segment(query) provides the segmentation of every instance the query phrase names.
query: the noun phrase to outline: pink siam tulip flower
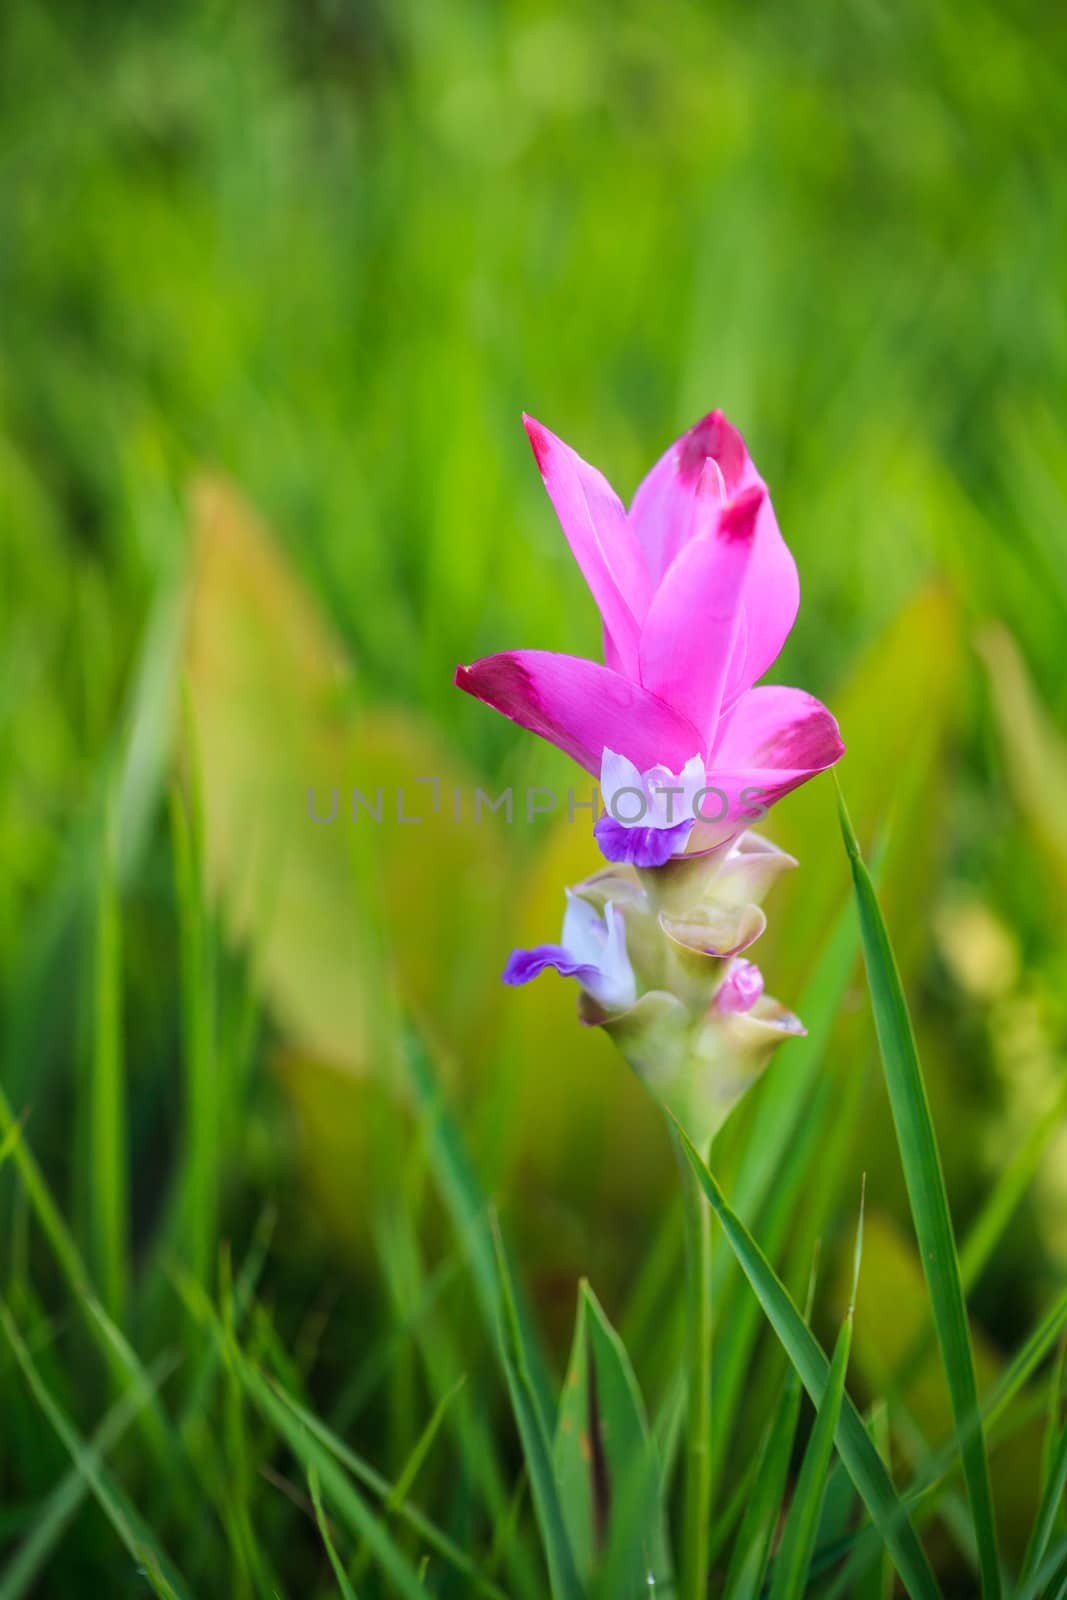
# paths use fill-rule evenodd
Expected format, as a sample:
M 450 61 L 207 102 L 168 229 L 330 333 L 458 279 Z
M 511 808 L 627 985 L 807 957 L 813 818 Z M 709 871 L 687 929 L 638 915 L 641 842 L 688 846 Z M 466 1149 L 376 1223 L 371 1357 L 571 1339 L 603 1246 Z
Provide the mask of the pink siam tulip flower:
M 795 564 L 778 528 L 770 500 L 739 433 L 715 411 L 675 442 L 638 488 L 629 513 L 603 476 L 539 423 L 524 417 L 535 456 L 568 542 L 602 614 L 605 663 L 532 649 L 494 654 L 456 672 L 457 685 L 557 746 L 599 778 L 608 758 L 629 763 L 643 779 L 691 772 L 698 761 L 708 791 L 697 816 L 735 831 L 787 792 L 836 762 L 844 750 L 834 718 L 818 700 L 797 688 L 754 685 L 775 661 L 795 621 L 800 594 Z M 610 859 L 655 866 L 666 860 L 663 836 L 628 843 L 621 835 L 628 826 L 663 835 L 647 817 L 631 824 L 617 818 L 599 842 Z M 669 854 L 684 852 L 693 830 L 677 827 Z

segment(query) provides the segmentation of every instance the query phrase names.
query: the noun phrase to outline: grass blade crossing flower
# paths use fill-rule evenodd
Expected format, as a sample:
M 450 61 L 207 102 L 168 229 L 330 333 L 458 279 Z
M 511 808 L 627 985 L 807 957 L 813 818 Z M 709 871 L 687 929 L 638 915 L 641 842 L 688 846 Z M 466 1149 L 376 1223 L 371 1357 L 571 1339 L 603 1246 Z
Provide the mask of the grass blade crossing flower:
M 984 1438 L 980 1422 L 974 1365 L 958 1260 L 936 1138 L 907 1005 L 886 927 L 842 797 L 839 793 L 840 822 L 854 881 L 866 966 L 879 1045 L 912 1214 L 926 1278 L 960 1446 L 963 1471 L 974 1520 L 983 1595 L 989 1600 L 998 1600 L 1001 1590 L 992 1494 Z

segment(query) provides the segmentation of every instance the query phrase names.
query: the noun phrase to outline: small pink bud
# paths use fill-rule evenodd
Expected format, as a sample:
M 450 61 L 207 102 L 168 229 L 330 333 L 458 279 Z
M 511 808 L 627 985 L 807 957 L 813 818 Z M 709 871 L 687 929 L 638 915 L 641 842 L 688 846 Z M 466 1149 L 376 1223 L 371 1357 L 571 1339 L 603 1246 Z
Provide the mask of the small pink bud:
M 753 963 L 740 958 L 732 962 L 725 978 L 716 994 L 713 1004 L 718 1011 L 729 1013 L 744 1013 L 750 1010 L 763 994 L 764 980 L 759 967 Z

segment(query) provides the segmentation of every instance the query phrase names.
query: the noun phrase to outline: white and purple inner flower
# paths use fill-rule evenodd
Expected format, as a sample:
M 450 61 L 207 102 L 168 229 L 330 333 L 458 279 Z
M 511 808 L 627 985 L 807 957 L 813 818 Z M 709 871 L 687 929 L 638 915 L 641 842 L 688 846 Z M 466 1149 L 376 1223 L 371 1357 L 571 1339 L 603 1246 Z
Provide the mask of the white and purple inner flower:
M 707 783 L 704 760 L 695 753 L 677 774 L 661 762 L 643 772 L 626 757 L 605 747 L 602 758 L 600 781 L 601 797 L 607 812 L 595 824 L 594 834 L 606 860 L 649 868 L 660 867 L 673 857 L 683 853 L 698 816 L 698 800 Z

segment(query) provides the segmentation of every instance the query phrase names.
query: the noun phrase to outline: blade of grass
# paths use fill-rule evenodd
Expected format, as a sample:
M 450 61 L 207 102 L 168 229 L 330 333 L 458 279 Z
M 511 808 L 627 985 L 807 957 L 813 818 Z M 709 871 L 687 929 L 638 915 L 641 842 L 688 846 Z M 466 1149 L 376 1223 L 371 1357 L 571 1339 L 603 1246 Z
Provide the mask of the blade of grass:
M 242 1327 L 266 1261 L 275 1225 L 275 1213 L 269 1208 L 262 1213 L 254 1231 L 249 1248 L 233 1287 L 232 1317 L 235 1335 Z M 211 1389 L 218 1374 L 221 1352 L 220 1342 L 212 1340 L 204 1347 L 190 1386 L 190 1391 L 178 1422 L 179 1433 L 186 1437 L 196 1418 L 207 1409 Z
M 1058 1298 L 995 1381 L 982 1401 L 981 1412 L 991 1439 L 997 1439 L 1000 1421 L 1046 1356 L 1067 1323 L 1067 1289 Z M 909 1499 L 928 1494 L 932 1486 L 947 1475 L 956 1465 L 960 1450 L 960 1439 L 955 1434 L 949 1442 L 929 1458 L 908 1489 Z
M 341 1466 L 366 1485 L 385 1504 L 395 1487 L 329 1432 L 316 1417 L 275 1384 L 271 1383 L 243 1356 L 237 1365 L 247 1390 L 256 1407 L 287 1444 L 306 1471 L 314 1465 L 327 1494 L 356 1537 L 365 1541 L 380 1562 L 383 1549 L 396 1550 L 380 1523 L 353 1488 Z M 482 1580 L 467 1555 L 408 1502 L 396 1507 L 396 1513 L 430 1548 L 435 1550 L 472 1584 L 471 1592 L 485 1594 L 495 1600 L 507 1600 L 499 1588 Z M 413 1573 L 409 1563 L 398 1554 L 409 1579 Z
M 49 1244 L 89 1330 L 100 1349 L 120 1389 L 130 1380 L 149 1397 L 140 1417 L 157 1466 L 176 1482 L 175 1464 L 180 1458 L 180 1449 L 143 1366 L 129 1342 L 103 1308 L 81 1256 L 25 1137 L 16 1137 L 9 1153 L 32 1212 Z M 6 1136 L 21 1132 L 21 1122 L 15 1119 L 3 1091 L 0 1087 L 0 1128 Z
M 996 1380 L 983 1400 L 982 1411 L 992 1434 L 1002 1415 L 1051 1349 L 1067 1323 L 1067 1288 L 1057 1298 Z
M 379 1250 L 383 1274 L 394 1298 L 394 1326 L 405 1326 L 408 1305 L 424 1303 L 426 1312 L 409 1324 L 405 1341 L 419 1353 L 431 1394 L 440 1395 L 451 1389 L 465 1362 L 470 1362 L 473 1346 L 442 1308 L 425 1299 L 426 1274 L 413 1213 L 403 1210 L 396 1212 L 387 1250 Z M 506 1465 L 500 1457 L 500 1445 L 479 1398 L 464 1388 L 446 1417 L 470 1483 L 480 1492 L 490 1524 L 499 1524 L 508 1514 L 510 1491 Z M 526 1526 L 522 1526 L 510 1555 L 507 1576 L 518 1594 L 529 1600 L 539 1600 L 542 1582 Z M 406 1292 L 398 1295 L 399 1280 L 408 1279 Z
M 728 1204 L 710 1170 L 683 1133 L 683 1141 L 696 1174 L 727 1239 L 772 1326 L 814 1403 L 820 1404 L 826 1392 L 830 1365 L 789 1295 L 747 1229 Z M 935 1577 L 881 1459 L 872 1445 L 862 1419 L 845 1393 L 835 1444 L 883 1539 L 912 1600 L 931 1600 L 940 1593 Z
M 801 1194 L 804 1198 L 802 1231 L 811 1237 L 811 1244 L 801 1237 L 792 1249 L 799 1262 L 811 1262 L 811 1251 L 824 1213 L 833 1202 L 839 1168 L 846 1155 L 862 1086 L 862 1074 L 850 1070 L 843 1075 L 826 1075 L 809 1102 L 808 1109 L 778 1169 L 775 1186 L 759 1213 L 761 1241 L 769 1260 L 777 1261 L 789 1231 L 796 1221 Z M 716 1394 L 714 1413 L 713 1465 L 717 1469 L 729 1450 L 735 1416 L 746 1393 L 746 1375 L 759 1332 L 762 1310 L 742 1277 L 734 1296 L 724 1296 L 713 1365 Z
M 752 1497 L 755 1483 L 761 1467 L 761 1455 L 759 1451 L 754 1451 L 733 1487 L 730 1500 L 716 1518 L 712 1530 L 709 1548 L 709 1566 L 713 1567 L 721 1550 L 739 1522 Z
M 61 1409 L 43 1382 L 5 1301 L 0 1297 L 0 1324 L 34 1398 L 135 1563 L 141 1568 L 160 1600 L 188 1600 L 189 1594 L 182 1577 L 101 1465 L 98 1452 L 85 1442 Z
M 494 1225 L 492 1235 L 496 1251 L 498 1280 L 501 1288 L 500 1321 L 500 1348 L 508 1390 L 523 1449 L 554 1600 L 580 1600 L 582 1590 L 556 1486 L 550 1436 L 543 1423 L 528 1362 L 527 1345 L 517 1311 L 510 1274 L 498 1228 Z
M 652 1243 L 642 1251 L 640 1269 L 635 1283 L 628 1297 L 619 1325 L 619 1332 L 629 1350 L 636 1352 L 649 1345 L 654 1350 L 663 1337 L 664 1308 L 671 1300 L 674 1286 L 680 1274 L 684 1243 L 678 1208 L 670 1206 L 665 1208 Z
M 425 1600 L 425 1593 L 417 1571 L 339 1467 L 326 1452 L 298 1428 L 289 1431 L 287 1442 L 307 1472 L 316 1471 L 326 1494 L 355 1537 L 364 1543 L 392 1586 L 390 1592 L 409 1600 Z
M 403 1306 L 410 1303 L 417 1295 L 417 1249 L 404 1249 L 416 1232 L 416 1219 L 420 1214 L 418 1202 L 411 1192 L 411 1165 L 410 1161 L 401 1163 L 397 1176 L 397 1192 L 379 1211 L 372 1224 L 375 1249 L 388 1293 L 391 1319 L 398 1320 Z M 406 1341 L 398 1348 L 390 1365 L 384 1389 L 386 1423 L 381 1447 L 389 1460 L 398 1460 L 417 1428 L 417 1416 L 420 1401 L 418 1375 L 420 1352 L 416 1341 Z M 436 1396 L 442 1391 L 433 1383 L 430 1392 Z M 448 1380 L 450 1384 L 457 1369 L 453 1368 Z M 380 1147 L 388 1148 L 384 1137 Z
M 959 1256 L 961 1279 L 966 1292 L 974 1287 L 1037 1172 L 1050 1140 L 1062 1126 L 1067 1104 L 1067 1080 L 1052 1103 L 1033 1124 L 1022 1143 L 1003 1170 L 964 1240 Z
M 267 1379 L 245 1356 L 239 1362 L 239 1371 L 254 1403 L 290 1444 L 302 1433 L 318 1443 L 384 1504 L 390 1504 L 396 1487 L 340 1440 L 323 1422 L 279 1385 Z M 450 1564 L 472 1587 L 472 1592 L 486 1595 L 489 1600 L 506 1600 L 504 1592 L 495 1584 L 481 1576 L 468 1555 L 411 1503 L 406 1501 L 395 1505 L 395 1512 L 425 1544 Z M 282 1422 L 282 1411 L 289 1413 Z
M 852 900 L 847 901 L 804 992 L 800 1012 L 809 1030 L 807 1037 L 789 1044 L 800 1056 L 771 1069 L 759 1089 L 755 1118 L 747 1131 L 732 1190 L 738 1212 L 759 1232 L 769 1258 L 775 1262 L 797 1214 L 797 1195 L 805 1190 L 804 1227 L 813 1243 L 821 1226 L 820 1213 L 834 1202 L 835 1175 L 846 1156 L 864 1075 L 857 1071 L 820 1072 L 845 989 L 858 954 L 858 928 Z M 713 1409 L 712 1474 L 716 1482 L 730 1444 L 736 1412 L 746 1391 L 745 1374 L 759 1329 L 761 1314 L 729 1252 L 719 1251 L 713 1260 L 712 1293 L 717 1310 L 713 1373 L 715 1400 Z M 811 1245 L 799 1240 L 797 1286 L 810 1258 Z
M 20 1119 L 8 1126 L 3 1138 L 0 1142 L 0 1166 L 4 1163 L 13 1152 L 17 1143 L 21 1140 L 23 1133 L 23 1128 L 26 1118 L 26 1112 Z
M 357 1600 L 356 1592 L 349 1580 L 334 1546 L 322 1501 L 319 1477 L 317 1468 L 313 1465 L 308 1468 L 307 1475 L 308 1485 L 318 1527 L 343 1600 Z
M 1062 1124 L 1064 1111 L 1067 1107 L 1067 1085 L 1066 1081 L 1052 1103 L 1030 1129 L 1022 1143 L 999 1176 L 967 1233 L 959 1252 L 960 1278 L 964 1294 L 968 1295 L 981 1277 L 985 1267 L 1001 1240 L 1020 1202 L 1036 1173 L 1050 1141 Z M 932 1321 L 924 1319 L 923 1325 L 884 1388 L 885 1398 L 893 1400 L 906 1392 L 920 1370 L 936 1333 Z
M 791 1042 L 788 1058 L 772 1063 L 758 1089 L 757 1108 L 732 1188 L 738 1213 L 753 1218 L 777 1181 L 777 1174 L 819 1080 L 819 1073 L 857 955 L 858 928 L 853 906 L 846 903 L 804 990 L 797 1010 L 807 1029 L 806 1035 Z
M 363 1414 L 385 1377 L 397 1350 L 405 1339 L 419 1336 L 423 1324 L 431 1322 L 432 1313 L 461 1273 L 462 1264 L 457 1257 L 448 1257 L 425 1274 L 421 1291 L 416 1302 L 396 1315 L 388 1328 L 372 1345 L 357 1371 L 342 1390 L 329 1415 L 329 1422 L 336 1432 L 343 1433 Z M 432 1342 L 434 1331 L 432 1325 L 426 1341 Z
M 419 1435 L 405 1465 L 385 1503 L 386 1512 L 396 1512 L 405 1501 L 429 1454 L 453 1401 L 466 1384 L 466 1374 L 461 1374 L 448 1390 L 439 1399 L 428 1421 Z
M 845 1389 L 862 1249 L 863 1202 L 861 1197 L 860 1217 L 857 1231 L 851 1299 L 835 1346 L 826 1388 L 807 1447 L 774 1570 L 770 1600 L 802 1600 L 806 1588 L 827 1486 L 828 1475 Z
M 752 1600 L 762 1589 L 775 1530 L 781 1516 L 781 1508 L 802 1400 L 802 1386 L 796 1369 L 788 1365 L 776 1399 L 771 1407 L 762 1445 L 753 1458 L 757 1470 L 752 1495 L 744 1510 L 744 1517 L 732 1552 L 724 1587 L 728 1600 Z M 817 1280 L 819 1248 L 815 1249 L 811 1263 L 804 1314 L 805 1325 L 809 1324 Z
M 793 1201 L 783 1198 L 783 1167 L 794 1173 L 797 1187 L 805 1180 L 804 1163 L 797 1158 L 799 1150 L 818 1138 L 816 1101 L 822 1084 L 818 1074 L 856 955 L 859 937 L 854 906 L 849 900 L 833 928 L 803 994 L 799 1010 L 808 1029 L 806 1036 L 791 1043 L 788 1067 L 778 1072 L 773 1066 L 757 1088 L 756 1112 L 745 1136 L 735 1182 L 736 1208 L 752 1222 L 762 1218 L 767 1200 L 781 1217 L 783 1233 Z M 736 1283 L 728 1253 L 720 1253 L 711 1260 L 711 1296 L 716 1308 L 713 1378 L 716 1400 L 711 1419 L 711 1478 L 714 1485 L 729 1441 L 732 1420 L 744 1386 L 731 1375 L 744 1371 L 760 1309 L 752 1300 L 736 1311 L 731 1296 Z M 667 1216 L 624 1317 L 623 1330 L 628 1347 L 637 1349 L 654 1325 L 662 1337 L 662 1310 L 670 1272 L 678 1270 L 677 1222 L 673 1212 Z M 826 1114 L 830 1113 L 829 1096 L 817 1101 Z M 669 1471 L 674 1457 L 664 1448 L 664 1465 Z
M 712 1377 L 711 1250 L 711 1219 L 709 1209 L 672 1127 L 683 1192 L 686 1248 L 686 1348 L 685 1489 L 681 1562 L 679 1588 L 683 1600 L 702 1600 L 707 1591 L 712 1488 L 711 1467 Z
M 753 1491 L 731 1557 L 724 1591 L 729 1600 L 755 1600 L 761 1591 L 786 1483 L 801 1405 L 802 1389 L 797 1372 L 791 1369 L 787 1374 L 780 1398 L 773 1411 L 759 1458 L 759 1466 Z
M 224 1507 L 233 1563 L 231 1590 L 235 1600 L 241 1600 L 253 1590 L 266 1600 L 270 1600 L 272 1585 L 264 1564 L 253 1524 L 251 1456 L 243 1388 L 230 1356 L 236 1348 L 237 1313 L 229 1248 L 224 1243 L 219 1252 L 219 1296 L 223 1334 L 223 1356 L 224 1376 L 221 1438 L 226 1490 Z
M 587 1281 L 581 1280 L 574 1343 L 561 1398 L 554 1445 L 554 1468 L 575 1555 L 583 1571 L 596 1569 L 595 1593 L 609 1600 L 674 1592 L 664 1501 L 664 1481 L 656 1447 L 649 1432 L 644 1403 L 627 1350 Z
M 746 1134 L 734 1182 L 735 1209 L 753 1225 L 765 1226 L 767 1216 L 782 1209 L 783 1172 L 791 1172 L 799 1184 L 806 1177 L 797 1150 L 819 1136 L 815 1123 L 832 1109 L 819 1073 L 857 951 L 858 930 L 853 906 L 848 902 L 834 928 L 803 995 L 800 1010 L 808 1030 L 806 1037 L 790 1042 L 790 1060 L 779 1069 L 773 1064 L 756 1091 L 756 1112 Z M 731 1371 L 742 1372 L 751 1343 L 752 1318 L 735 1312 L 733 1298 L 738 1283 L 734 1261 L 727 1251 L 713 1257 L 711 1293 L 718 1312 L 714 1372 L 719 1399 L 713 1419 L 712 1468 L 714 1479 L 727 1445 L 733 1416 L 743 1386 L 730 1381 Z M 720 1349 L 720 1340 L 729 1348 L 725 1357 Z M 838 1118 L 834 1130 L 843 1131 Z
M 1067 1424 L 1061 1431 L 1058 1444 L 1052 1459 L 1050 1469 L 1041 1502 L 1028 1543 L 1020 1576 L 1020 1583 L 1026 1583 L 1038 1568 L 1049 1545 L 1067 1485 Z
M 891 1563 L 882 1544 L 878 1541 L 877 1552 L 869 1567 L 857 1580 L 854 1587 L 855 1600 L 891 1600 L 894 1588 L 894 1577 Z M 883 1460 L 888 1463 L 891 1459 L 891 1432 L 888 1406 L 881 1400 L 872 1408 L 868 1421 L 870 1435 Z
M 126 1172 L 125 1077 L 123 1054 L 121 925 L 110 838 L 110 821 L 106 818 L 100 851 L 96 902 L 93 1007 L 93 1042 L 89 1096 L 90 1181 L 90 1231 L 92 1255 L 104 1305 L 112 1319 L 122 1321 L 127 1295 L 126 1267 L 128 1252 L 128 1189 Z
M 177 1218 L 182 1249 L 194 1274 L 205 1283 L 212 1271 L 217 1225 L 219 1165 L 219 1086 L 214 1044 L 214 965 L 211 959 L 209 927 L 202 896 L 200 818 L 195 801 L 189 808 L 177 785 L 171 791 L 171 816 L 176 900 L 180 937 L 181 1002 L 185 1101 L 185 1149 Z
M 834 1434 L 838 1424 L 850 1348 L 852 1319 L 850 1314 L 839 1333 L 832 1357 L 826 1391 L 809 1440 L 773 1572 L 771 1600 L 800 1600 L 806 1589 L 833 1450 Z
M 961 1438 L 961 1457 L 975 1528 L 983 1595 L 989 1600 L 999 1600 L 1001 1586 L 994 1513 L 986 1449 L 981 1425 L 964 1433 L 965 1425 L 979 1416 L 976 1380 L 958 1260 L 938 1148 L 910 1018 L 892 948 L 871 880 L 839 790 L 839 808 L 842 834 L 852 870 L 867 972 L 879 1045 L 912 1214 L 929 1292 L 956 1428 Z
M 0 1576 L 0 1600 L 20 1600 L 38 1580 L 43 1569 L 90 1490 L 84 1470 L 74 1465 L 44 1500 L 32 1527 Z M 97 1463 L 102 1463 L 104 1457 L 122 1438 L 149 1397 L 136 1390 L 129 1390 L 116 1401 L 87 1442 L 87 1450 Z M 179 1363 L 177 1356 L 165 1355 L 155 1362 L 147 1374 L 154 1393 Z
M 498 1573 L 506 1567 L 518 1542 L 518 1526 L 523 1505 L 529 1487 L 527 1474 L 523 1468 L 516 1479 L 505 1514 L 496 1525 L 486 1560 L 485 1581 L 494 1585 Z
M 1013 1600 L 1061 1600 L 1067 1589 L 1067 1581 L 1054 1590 L 1052 1586 L 1067 1565 L 1067 1535 L 1058 1540 L 1036 1571 L 1016 1592 Z
M 1042 1451 L 1041 1481 L 1043 1486 L 1048 1480 L 1061 1419 L 1061 1409 L 1060 1405 L 1067 1354 L 1067 1338 L 1060 1338 L 1049 1379 L 1045 1434 Z
M 406 1502 L 406 1493 L 418 1475 L 434 1437 L 439 1430 L 444 1413 L 441 1406 L 447 1402 L 439 1402 L 430 1420 L 421 1432 L 399 1472 L 394 1488 L 385 1501 L 385 1511 L 397 1514 Z M 362 1551 L 358 1551 L 349 1568 L 354 1579 L 361 1580 L 365 1569 L 361 1559 Z M 473 1592 L 482 1593 L 492 1588 L 492 1584 L 484 1583 L 481 1574 L 476 1574 L 468 1578 Z M 423 1551 L 420 1562 L 420 1574 L 429 1566 L 430 1555 Z M 466 1379 L 462 1378 L 453 1388 L 453 1394 L 459 1392 Z
M 423 1122 L 431 1168 L 456 1233 L 469 1257 L 483 1318 L 491 1338 L 499 1344 L 501 1329 L 499 1311 L 504 1300 L 499 1264 L 507 1260 L 505 1247 L 493 1238 L 488 1223 L 488 1207 L 447 1108 L 421 1040 L 409 1030 L 405 1058 L 409 1082 Z M 554 1412 L 545 1364 L 539 1346 L 532 1334 L 530 1319 L 519 1291 L 513 1287 L 510 1302 L 522 1335 L 527 1382 L 543 1435 L 550 1437 Z
M 438 1190 L 449 1213 L 459 1244 L 469 1261 L 478 1303 L 487 1332 L 506 1371 L 506 1353 L 502 1340 L 504 1328 L 499 1312 L 502 1305 L 510 1304 L 521 1333 L 524 1356 L 526 1392 L 536 1416 L 538 1433 L 548 1439 L 555 1410 L 550 1398 L 547 1371 L 520 1288 L 508 1270 L 509 1296 L 504 1294 L 499 1263 L 507 1264 L 506 1246 L 490 1229 L 489 1208 L 465 1151 L 458 1131 L 450 1115 L 426 1050 L 415 1031 L 408 1028 L 403 1056 L 407 1069 L 407 1078 L 421 1121 L 421 1131 L 426 1143 L 427 1157 Z M 524 1591 L 533 1574 L 525 1570 L 520 1579 Z
M 1065 1289 L 983 1398 L 981 1411 L 991 1439 L 996 1440 L 999 1421 L 1051 1349 L 1067 1321 L 1067 1293 Z M 959 1436 L 954 1435 L 946 1445 L 929 1457 L 913 1478 L 902 1498 L 908 1509 L 927 1513 L 935 1507 L 937 1496 L 957 1462 L 960 1446 Z M 851 1540 L 834 1552 L 832 1559 L 835 1563 L 844 1551 L 855 1545 L 846 1567 L 831 1587 L 827 1599 L 851 1593 L 850 1582 L 854 1574 L 863 1571 L 879 1547 L 876 1531 L 868 1526 L 858 1530 Z M 820 1552 L 814 1565 L 819 1566 Z

